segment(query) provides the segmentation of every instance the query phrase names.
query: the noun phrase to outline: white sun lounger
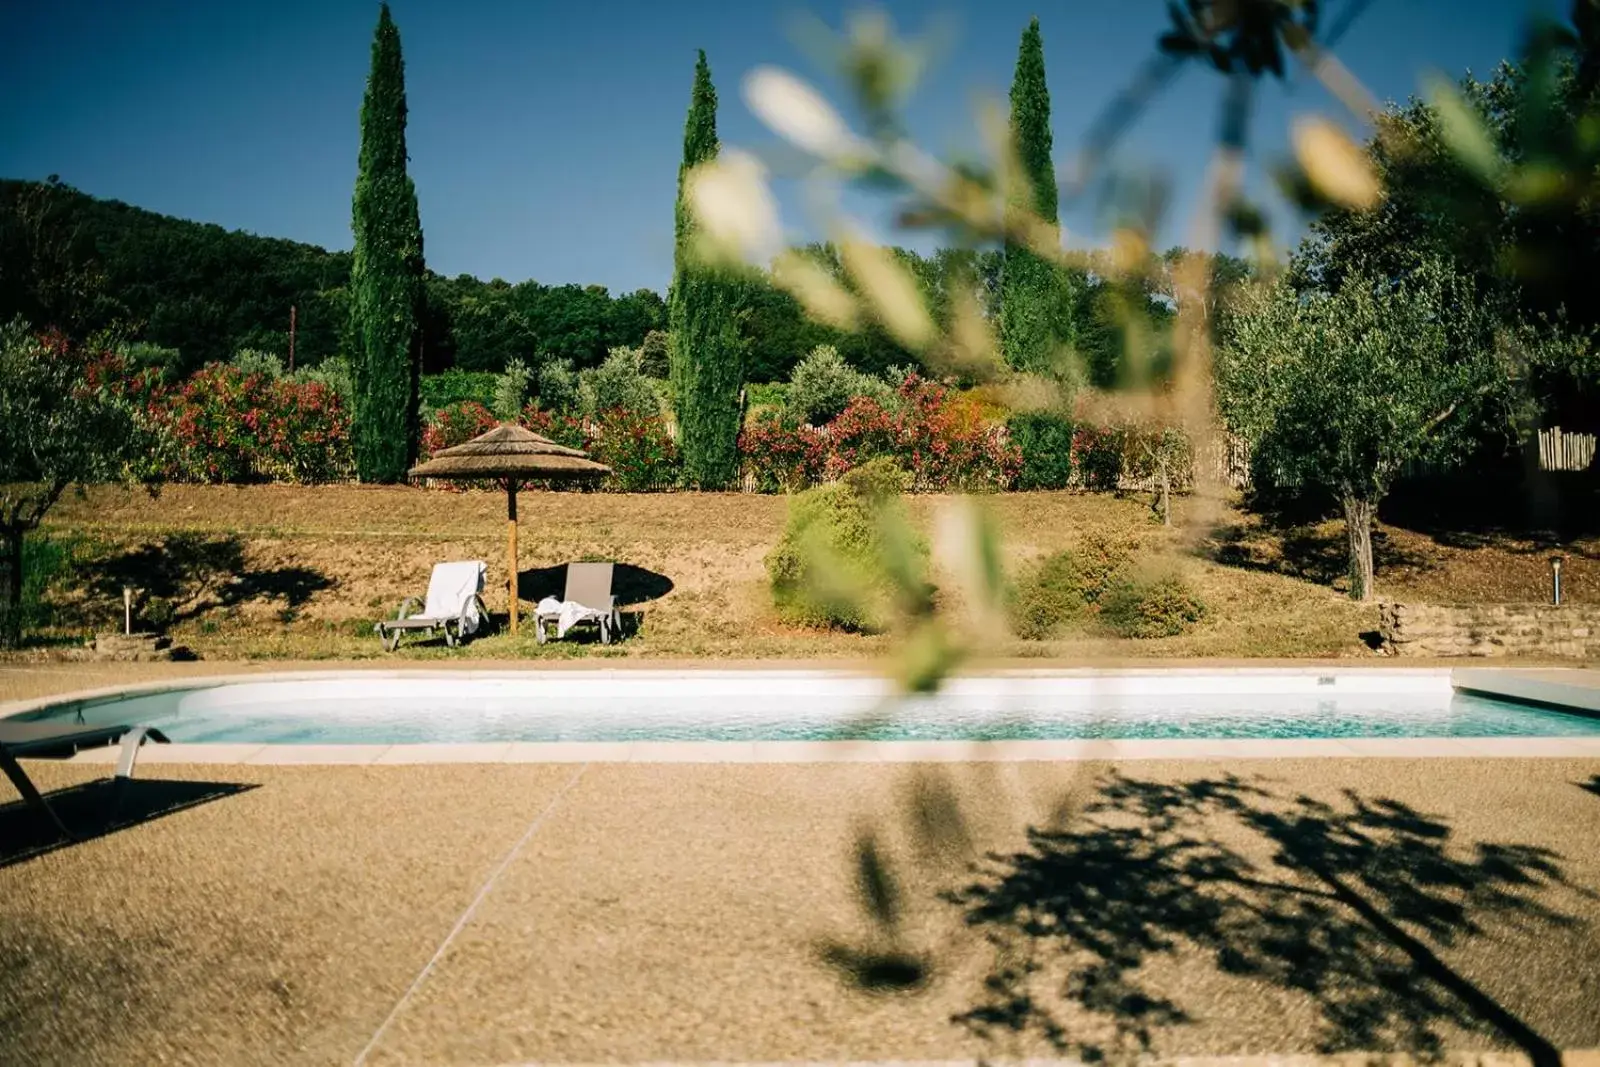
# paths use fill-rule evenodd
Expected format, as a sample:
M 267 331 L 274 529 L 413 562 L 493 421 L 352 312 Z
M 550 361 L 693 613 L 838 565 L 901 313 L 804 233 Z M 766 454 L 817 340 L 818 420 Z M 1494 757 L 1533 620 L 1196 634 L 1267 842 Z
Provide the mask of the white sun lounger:
M 488 617 L 481 595 L 484 585 L 486 565 L 483 561 L 454 561 L 438 563 L 433 568 L 425 603 L 412 596 L 402 603 L 395 618 L 378 622 L 374 627 L 386 650 L 395 651 L 403 634 L 410 632 L 431 635 L 442 631 L 448 646 L 454 647 L 476 632 Z

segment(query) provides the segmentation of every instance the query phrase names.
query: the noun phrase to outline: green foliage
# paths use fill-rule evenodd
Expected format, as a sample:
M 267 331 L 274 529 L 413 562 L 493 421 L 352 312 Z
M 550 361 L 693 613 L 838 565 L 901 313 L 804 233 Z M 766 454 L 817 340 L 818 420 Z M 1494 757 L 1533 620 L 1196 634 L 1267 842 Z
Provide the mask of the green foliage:
M 256 349 L 247 348 L 238 350 L 228 364 L 246 374 L 258 374 L 270 380 L 276 380 L 284 376 L 284 366 L 282 360 L 275 354 Z
M 1102 599 L 1100 617 L 1103 624 L 1114 633 L 1127 638 L 1149 639 L 1182 635 L 1206 616 L 1207 607 L 1182 576 L 1173 571 L 1121 578 L 1115 582 Z
M 1230 339 L 1217 353 L 1218 399 L 1226 424 L 1252 442 L 1259 469 L 1278 484 L 1322 486 L 1344 498 L 1377 503 L 1407 464 L 1425 461 L 1445 463 L 1460 456 L 1470 442 L 1472 426 L 1503 381 L 1482 307 L 1470 281 L 1431 260 L 1400 285 L 1349 275 L 1334 292 L 1301 294 L 1281 283 L 1260 298 L 1252 314 L 1240 319 Z
M 856 396 L 869 396 L 885 405 L 893 403 L 893 390 L 883 381 L 855 370 L 846 364 L 837 349 L 830 345 L 819 345 L 804 357 L 794 368 L 785 400 L 788 412 L 798 423 L 816 426 L 825 425 L 841 413 Z
M 497 375 L 453 368 L 437 374 L 423 376 L 420 381 L 421 406 L 426 413 L 466 401 L 474 401 L 488 408 L 494 404 L 498 379 Z
M 650 379 L 665 380 L 670 377 L 670 338 L 667 332 L 661 329 L 650 329 L 638 345 L 639 372 Z
M 290 378 L 296 384 L 319 384 L 334 394 L 343 410 L 347 412 L 353 410 L 355 392 L 354 375 L 349 360 L 342 356 L 333 356 L 311 367 L 298 369 Z
M 1074 434 L 1073 447 L 1074 467 L 1081 487 L 1090 491 L 1111 492 L 1118 488 L 1123 469 L 1125 445 L 1123 432 L 1117 428 L 1088 425 L 1077 428 Z
M 661 409 L 660 396 L 654 381 L 641 373 L 638 350 L 620 347 L 613 350 L 601 366 L 582 372 L 580 379 L 581 408 L 586 416 L 595 417 L 608 412 L 621 411 L 642 416 L 658 416 Z
M 1068 418 L 1049 412 L 1025 412 L 1012 415 L 1006 422 L 1011 441 L 1021 452 L 1021 462 L 1015 487 L 1021 490 L 1045 490 L 1064 489 L 1071 483 L 1073 467 L 1073 424 Z
M 1084 579 L 1073 552 L 1059 552 L 1045 558 L 1039 565 L 1013 592 L 1008 605 L 1012 628 L 1017 635 L 1027 640 L 1045 640 L 1056 636 L 1062 627 L 1085 612 L 1087 603 L 1084 591 Z
M 35 338 L 20 320 L 0 328 L 0 571 L 4 571 L 4 585 L 0 587 L 0 645 L 14 644 L 20 639 L 25 578 L 24 535 L 35 528 L 69 486 L 108 481 L 150 479 L 156 473 L 146 465 L 155 451 L 153 431 L 142 415 L 128 400 L 90 378 L 88 360 L 60 337 Z
M 776 608 L 786 621 L 801 625 L 857 631 L 873 631 L 885 628 L 891 619 L 899 586 L 898 571 L 925 569 L 927 547 L 916 539 L 899 535 L 906 529 L 899 499 L 907 476 L 890 462 L 876 461 L 850 472 L 843 480 L 817 487 L 794 496 L 784 534 L 765 560 Z M 903 561 L 897 568 L 888 565 L 895 560 Z
M 1066 273 L 1019 243 L 1007 243 L 1003 268 L 999 326 L 1002 351 L 1012 367 L 1046 373 L 1056 368 L 1060 346 L 1072 337 L 1072 289 Z M 1021 169 L 1021 179 L 1011 194 L 1013 207 L 1036 217 L 1053 228 L 1056 223 L 1058 194 L 1052 158 L 1053 142 L 1040 27 L 1036 17 L 1023 33 L 1010 97 L 1012 138 Z
M 154 380 L 162 384 L 169 384 L 182 375 L 182 355 L 177 349 L 142 341 L 127 342 L 116 347 L 115 351 L 124 361 L 130 372 L 152 375 Z
M 353 205 L 354 248 L 350 280 L 352 325 L 357 346 L 354 448 L 358 477 L 367 482 L 401 482 L 416 453 L 418 437 L 417 398 L 420 363 L 417 347 L 418 321 L 424 297 L 423 239 L 414 186 L 408 175 L 405 133 L 407 112 L 400 40 L 386 4 L 382 4 L 373 43 L 371 69 L 361 112 L 361 149 Z
M 718 270 L 698 262 L 694 247 L 694 222 L 685 200 L 684 182 L 692 169 L 717 157 L 716 96 L 703 50 L 697 60 L 691 103 L 685 125 L 683 162 L 680 169 L 675 231 L 676 244 L 674 276 L 669 309 L 672 385 L 685 478 L 689 485 L 716 490 L 732 483 L 738 476 L 738 441 L 741 419 L 738 394 L 743 380 L 742 347 L 739 331 L 741 286 Z
M 545 411 L 558 414 L 575 414 L 579 412 L 582 400 L 579 375 L 568 360 L 549 360 L 540 365 L 537 376 L 537 392 L 539 405 Z
M 0 633 L 24 633 L 46 627 L 55 622 L 50 602 L 50 590 L 74 577 L 81 553 L 79 543 L 73 539 L 34 532 L 26 535 L 22 542 L 22 558 L 23 580 L 19 600 L 14 604 L 0 599 Z
M 515 358 L 507 362 L 504 372 L 496 378 L 491 407 L 493 413 L 502 423 L 513 423 L 519 418 L 533 391 L 533 373 L 522 360 Z

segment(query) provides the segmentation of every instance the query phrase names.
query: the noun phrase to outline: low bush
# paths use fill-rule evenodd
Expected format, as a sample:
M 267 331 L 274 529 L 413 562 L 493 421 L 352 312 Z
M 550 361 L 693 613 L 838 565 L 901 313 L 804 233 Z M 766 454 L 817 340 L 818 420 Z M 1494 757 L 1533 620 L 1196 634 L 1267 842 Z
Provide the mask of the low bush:
M 1017 635 L 1027 640 L 1044 640 L 1055 636 L 1066 623 L 1082 615 L 1088 606 L 1083 587 L 1083 577 L 1074 554 L 1063 551 L 1045 558 L 1028 577 L 1014 588 L 1009 605 L 1012 628 Z
M 852 473 L 850 478 L 808 490 L 794 497 L 783 536 L 765 559 L 775 606 L 783 619 L 796 624 L 853 631 L 880 631 L 887 626 L 893 609 L 886 567 L 886 522 L 903 522 L 898 496 L 906 475 L 882 462 Z M 926 570 L 927 546 L 917 540 L 910 547 L 922 572 Z
M 1067 488 L 1072 482 L 1074 431 L 1073 423 L 1061 416 L 1045 412 L 1030 412 L 1015 414 L 1006 422 L 1011 443 L 1017 448 L 1020 458 L 1015 485 L 1018 490 L 1054 490 Z
M 1180 574 L 1169 571 L 1145 575 L 1127 576 L 1117 579 L 1102 599 L 1100 615 L 1103 624 L 1112 632 L 1127 638 L 1149 639 L 1181 635 L 1204 617 L 1208 609 Z
M 1089 533 L 1082 538 L 1073 553 L 1081 594 L 1086 603 L 1093 604 L 1099 603 L 1121 574 L 1130 566 L 1133 556 L 1133 547 L 1129 542 L 1099 533 Z
M 539 366 L 536 376 L 536 385 L 539 407 L 547 411 L 563 414 L 576 414 L 581 406 L 581 394 L 579 376 L 569 360 L 547 360 Z

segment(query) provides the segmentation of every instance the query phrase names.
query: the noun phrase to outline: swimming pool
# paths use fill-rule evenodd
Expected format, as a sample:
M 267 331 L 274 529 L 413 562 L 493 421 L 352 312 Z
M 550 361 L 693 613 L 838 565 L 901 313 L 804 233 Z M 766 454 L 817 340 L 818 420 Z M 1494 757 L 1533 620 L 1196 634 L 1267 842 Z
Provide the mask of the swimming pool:
M 89 722 L 137 721 L 157 725 L 174 741 L 297 744 L 384 744 L 522 741 L 767 741 L 832 739 L 941 740 L 1263 738 L 1600 737 L 1600 718 L 1505 702 L 1453 691 L 1448 672 L 1391 670 L 1314 673 L 1304 671 L 1160 672 L 1103 674 L 1028 672 L 958 679 L 936 696 L 897 700 L 883 679 L 812 671 L 601 671 L 541 672 L 346 672 L 240 679 L 60 704 L 26 713 L 28 718 L 73 717 Z

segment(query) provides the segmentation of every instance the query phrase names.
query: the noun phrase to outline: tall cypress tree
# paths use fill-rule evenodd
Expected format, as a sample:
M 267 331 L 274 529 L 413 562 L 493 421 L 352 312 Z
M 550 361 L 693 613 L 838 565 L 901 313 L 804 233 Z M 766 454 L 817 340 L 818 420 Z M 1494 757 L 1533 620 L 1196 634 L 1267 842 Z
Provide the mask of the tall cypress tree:
M 716 96 L 704 51 L 698 53 L 690 106 L 685 127 L 683 160 L 680 168 L 675 220 L 675 266 L 669 306 L 671 336 L 670 363 L 685 480 L 701 488 L 726 488 L 738 475 L 737 439 L 740 428 L 739 393 L 742 381 L 742 354 L 736 319 L 737 287 L 721 270 L 696 261 L 693 246 L 695 224 L 685 199 L 685 181 L 692 168 L 716 158 L 719 148 L 716 127 Z
M 352 330 L 357 378 L 353 443 L 358 476 L 364 482 L 402 481 L 417 452 L 418 324 L 422 295 L 423 261 L 422 231 L 414 186 L 408 175 L 405 133 L 407 112 L 400 39 L 386 3 L 382 5 L 371 52 L 371 68 L 361 112 L 361 143 L 353 206 L 354 249 L 350 283 Z
M 1000 335 L 1007 362 L 1020 369 L 1047 370 L 1058 344 L 1068 338 L 1064 334 L 1070 331 L 1068 294 L 1065 277 L 1059 269 L 1024 246 L 1013 242 L 1006 245 L 1001 286 Z M 1053 227 L 1058 222 L 1058 193 L 1051 155 L 1053 144 L 1040 26 L 1036 16 L 1023 33 L 1010 97 L 1012 141 L 1028 185 L 1027 198 L 1016 203 Z

